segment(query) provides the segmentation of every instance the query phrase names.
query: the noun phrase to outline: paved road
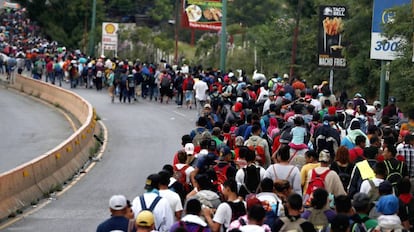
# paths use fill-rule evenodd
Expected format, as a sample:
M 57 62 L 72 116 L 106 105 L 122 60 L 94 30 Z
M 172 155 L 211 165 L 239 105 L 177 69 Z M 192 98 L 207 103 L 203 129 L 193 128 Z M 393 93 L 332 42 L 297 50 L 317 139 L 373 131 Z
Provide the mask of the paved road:
M 56 108 L 52 108 L 46 105 L 0 86 L 0 130 L 2 139 L 0 141 L 0 155 L 2 162 L 0 162 L 0 173 L 8 171 L 33 159 L 55 147 L 70 136 L 74 132 L 69 123 Z M 47 133 L 43 132 L 47 129 Z
M 196 114 L 195 110 L 178 109 L 173 103 L 169 105 L 150 102 L 143 100 L 134 104 L 111 104 L 106 92 L 99 92 L 95 90 L 75 89 L 76 92 L 90 102 L 96 109 L 98 114 L 107 127 L 109 135 L 108 145 L 101 161 L 71 188 L 42 208 L 29 215 L 25 215 L 23 219 L 0 231 L 60 231 L 64 232 L 95 231 L 98 224 L 109 217 L 108 200 L 112 194 L 124 194 L 128 199 L 132 199 L 143 192 L 145 178 L 151 173 L 158 172 L 164 164 L 171 163 L 173 153 L 180 148 L 180 139 L 182 135 L 188 133 L 194 127 Z

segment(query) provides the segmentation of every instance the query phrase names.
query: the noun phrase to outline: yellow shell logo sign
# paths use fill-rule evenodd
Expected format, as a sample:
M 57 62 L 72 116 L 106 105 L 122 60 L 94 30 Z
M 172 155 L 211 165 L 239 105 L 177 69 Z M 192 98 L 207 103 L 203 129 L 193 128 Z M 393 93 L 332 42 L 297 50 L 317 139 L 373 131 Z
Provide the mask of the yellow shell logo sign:
M 112 34 L 114 33 L 116 28 L 115 27 L 113 24 L 108 24 L 105 26 L 105 30 L 107 34 Z

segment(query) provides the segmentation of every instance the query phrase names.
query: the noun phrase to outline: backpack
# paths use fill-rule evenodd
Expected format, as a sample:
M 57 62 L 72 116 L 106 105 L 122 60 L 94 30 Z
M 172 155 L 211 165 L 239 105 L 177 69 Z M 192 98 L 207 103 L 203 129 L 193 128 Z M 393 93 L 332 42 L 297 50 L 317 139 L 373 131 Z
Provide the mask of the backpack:
M 202 227 L 201 225 L 194 223 L 191 222 L 179 221 L 179 228 L 183 228 L 185 231 L 194 232 L 202 232 L 206 230 L 206 231 L 208 230 L 209 232 L 208 227 Z M 196 228 L 198 229 L 194 230 L 190 230 L 187 226 L 188 224 L 188 226 L 192 225 L 197 226 Z
M 326 209 L 317 209 L 311 208 L 309 209 L 310 213 L 308 220 L 310 222 L 313 224 L 316 231 L 323 231 L 323 229 L 327 227 L 328 223 L 329 225 L 328 219 L 325 213 Z
M 414 198 L 412 198 L 408 204 L 403 204 L 405 205 L 404 209 L 408 217 L 408 222 L 409 220 L 410 225 L 414 225 Z M 401 201 L 400 199 L 400 203 L 402 203 Z
M 368 179 L 368 182 L 370 186 L 370 190 L 369 190 L 368 194 L 367 194 L 370 200 L 370 202 L 373 202 L 378 201 L 378 200 L 380 196 L 378 188 L 379 187 L 375 185 L 373 181 L 374 180 Z
M 282 217 L 279 219 L 283 222 L 283 226 L 280 229 L 280 231 L 292 231 L 303 232 L 303 230 L 300 225 L 305 222 L 306 222 L 306 219 L 300 218 L 299 218 L 296 220 L 291 221 L 288 217 Z
M 313 197 L 313 193 L 316 189 L 321 188 L 325 189 L 325 184 L 324 182 L 326 177 L 331 170 L 329 169 L 320 174 L 317 173 L 315 169 L 312 169 L 312 173 L 305 195 L 304 199 L 305 205 L 309 206 Z
M 157 196 L 156 197 L 151 204 L 149 208 L 146 205 L 145 200 L 143 195 L 141 195 L 140 198 L 141 207 L 141 211 L 145 210 L 149 210 L 149 211 L 153 212 L 153 211 L 158 203 L 161 199 L 163 197 Z M 164 222 L 160 224 L 160 228 L 161 226 L 161 225 L 165 223 L 166 222 Z M 159 229 L 158 227 L 157 231 Z
M 367 119 L 365 116 L 364 118 L 358 117 L 358 120 L 360 124 L 360 130 L 366 134 L 367 132 L 367 128 L 368 130 L 367 125 Z
M 225 202 L 229 205 L 232 211 L 231 221 L 237 220 L 240 217 L 246 215 L 247 211 L 243 201 L 234 202 L 230 201 Z
M 337 172 L 340 179 L 343 185 L 344 189 L 347 189 L 347 187 L 350 181 L 351 177 L 348 171 L 349 171 L 349 169 L 351 165 L 349 163 L 344 171 L 340 168 L 338 166 L 338 172 Z
M 180 169 L 177 168 L 175 164 L 173 167 L 173 172 L 174 170 L 173 176 L 177 181 L 183 185 L 184 189 L 187 193 L 190 192 L 190 185 L 188 184 L 186 180 L 187 176 L 186 175 L 186 171 L 190 166 L 186 164 L 185 166 L 184 166 Z
M 260 167 L 257 167 L 253 165 L 246 166 L 248 167 L 242 168 L 242 169 L 244 173 L 244 182 L 241 187 L 240 185 L 239 194 L 241 196 L 245 196 L 249 194 L 256 193 L 258 193 L 258 190 L 260 186 L 260 180 L 261 182 L 260 173 Z
M 62 71 L 62 67 L 61 66 L 59 63 L 55 63 L 53 67 L 53 68 L 56 73 L 60 73 Z
M 205 132 L 205 130 L 201 131 L 198 128 L 193 131 L 195 131 L 195 135 L 192 141 L 192 143 L 193 143 L 195 147 L 200 145 L 200 144 L 203 139 L 203 132 Z
M 161 199 L 163 197 L 158 196 L 154 199 L 149 208 L 146 205 L 145 200 L 143 195 L 141 195 L 140 198 L 141 207 L 141 211 L 145 210 L 149 210 L 149 211 L 153 212 L 153 211 L 158 203 Z
M 226 165 L 220 167 L 219 164 L 216 164 L 213 168 L 216 174 L 217 179 L 216 184 L 218 185 L 222 185 L 227 179 L 227 171 L 230 166 L 230 164 L 226 164 Z
M 351 232 L 367 232 L 368 230 L 365 225 L 365 222 L 369 220 L 371 218 L 367 217 L 363 217 L 362 219 L 355 221 L 352 223 L 350 229 L 351 227 Z
M 193 90 L 194 84 L 194 80 L 191 78 L 189 78 L 187 82 L 186 89 L 187 90 Z
M 128 87 L 132 88 L 136 86 L 135 85 L 134 76 L 132 75 L 128 75 Z
M 397 185 L 402 179 L 403 178 L 402 173 L 402 166 L 403 168 L 402 162 L 399 161 L 398 165 L 394 168 L 390 162 L 386 160 L 384 163 L 386 167 L 388 175 L 387 174 L 386 180 L 388 180 L 392 185 L 395 193 L 398 197 L 398 190 Z
M 126 74 L 122 74 L 121 77 L 121 84 L 122 86 L 126 86 L 126 82 L 128 77 Z
M 171 77 L 167 74 L 168 75 L 163 75 L 161 81 L 161 87 L 164 88 L 169 88 L 171 83 Z
M 336 152 L 338 148 L 338 143 L 336 139 L 331 136 L 327 136 L 323 134 L 319 134 L 315 139 L 315 144 L 317 149 L 316 149 L 318 154 L 323 150 L 325 149 L 329 151 L 331 155 L 336 153 Z
M 256 160 L 259 164 L 260 166 L 264 166 L 266 161 L 265 152 L 265 148 L 260 144 L 259 143 L 263 141 L 259 139 L 254 141 L 248 138 L 246 146 L 251 150 L 255 152 L 256 156 Z
M 231 95 L 230 99 L 233 101 L 236 101 L 238 94 L 237 95 L 237 90 L 238 84 L 235 86 L 231 85 L 232 89 L 231 90 Z

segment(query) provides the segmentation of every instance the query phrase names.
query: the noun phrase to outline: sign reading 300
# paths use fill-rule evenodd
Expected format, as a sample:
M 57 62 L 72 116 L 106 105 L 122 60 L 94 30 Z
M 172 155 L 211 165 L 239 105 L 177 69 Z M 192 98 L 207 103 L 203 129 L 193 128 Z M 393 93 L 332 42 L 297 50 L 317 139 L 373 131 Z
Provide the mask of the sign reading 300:
M 401 5 L 410 3 L 410 0 L 374 0 L 373 19 L 372 25 L 371 44 L 371 51 L 370 55 L 371 59 L 386 60 L 393 60 L 397 58 L 398 54 L 397 50 L 401 43 L 401 39 L 397 38 L 393 39 L 388 39 L 382 35 L 382 30 L 381 26 L 384 24 L 393 23 L 394 19 L 395 12 L 392 11 L 391 8 Z

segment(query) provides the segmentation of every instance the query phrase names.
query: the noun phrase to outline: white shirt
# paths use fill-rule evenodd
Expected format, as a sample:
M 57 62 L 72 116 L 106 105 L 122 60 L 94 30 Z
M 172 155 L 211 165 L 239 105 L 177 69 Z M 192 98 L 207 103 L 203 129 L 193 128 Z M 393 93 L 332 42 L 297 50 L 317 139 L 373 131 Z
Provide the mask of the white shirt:
M 222 202 L 218 207 L 215 214 L 214 213 L 213 221 L 221 225 L 219 230 L 223 232 L 223 224 L 225 228 L 229 228 L 231 222 L 232 210 L 229 204 L 225 202 Z M 233 202 L 239 202 L 239 200 L 235 201 Z
M 183 209 L 183 208 L 180 197 L 179 196 L 177 193 L 169 189 L 162 189 L 164 190 L 159 190 L 159 192 L 160 196 L 167 199 L 171 207 L 171 210 L 174 212 L 182 211 Z
M 174 221 L 174 214 L 171 209 L 170 205 L 167 199 L 162 197 L 155 207 L 153 211 L 156 230 L 164 232 L 165 231 L 169 231 L 170 227 L 173 225 Z M 140 196 L 137 196 L 132 202 L 132 209 L 134 213 L 136 217 L 142 209 L 140 201 Z M 149 192 L 143 194 L 145 203 L 147 207 L 148 208 L 158 195 L 155 193 Z
M 322 108 L 320 101 L 316 99 L 311 99 L 311 100 L 310 104 L 314 106 L 315 107 L 314 112 L 319 112 Z
M 196 99 L 201 101 L 205 101 L 207 100 L 207 96 L 206 91 L 209 89 L 207 83 L 201 80 L 198 81 L 194 83 L 193 89 L 195 90 L 195 97 Z
M 249 225 L 241 226 L 239 229 L 240 231 L 245 232 L 265 232 L 265 230 L 262 226 L 251 224 L 247 224 Z
M 369 180 L 364 180 L 361 184 L 360 188 L 360 192 L 368 194 L 371 189 L 371 184 L 370 186 Z M 385 179 L 380 179 L 375 177 L 375 178 L 372 179 L 373 182 L 376 187 L 380 187 L 379 186 L 384 180 Z

